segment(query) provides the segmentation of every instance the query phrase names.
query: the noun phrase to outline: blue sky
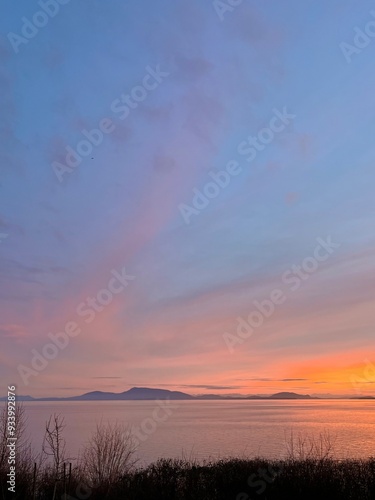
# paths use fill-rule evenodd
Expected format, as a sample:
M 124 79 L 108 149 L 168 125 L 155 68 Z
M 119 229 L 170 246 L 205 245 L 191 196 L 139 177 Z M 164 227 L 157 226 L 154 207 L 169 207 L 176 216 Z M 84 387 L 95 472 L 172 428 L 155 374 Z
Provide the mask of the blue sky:
M 281 388 L 277 380 L 294 377 L 287 390 L 317 392 L 315 383 L 324 382 L 330 392 L 351 393 L 350 375 L 360 371 L 372 343 L 372 301 L 370 277 L 373 266 L 374 193 L 374 68 L 375 40 L 369 37 L 367 45 L 346 59 L 340 43 L 353 44 L 356 26 L 362 29 L 372 20 L 372 2 L 292 1 L 263 3 L 245 0 L 220 18 L 213 2 L 156 0 L 152 1 L 68 2 L 15 53 L 8 34 L 22 35 L 23 17 L 30 21 L 41 8 L 37 2 L 21 0 L 16 5 L 8 0 L 2 3 L 0 54 L 3 63 L 0 78 L 2 117 L 1 133 L 0 232 L 7 235 L 0 244 L 1 314 L 1 379 L 19 384 L 20 392 L 38 395 L 79 393 L 90 389 L 123 390 L 132 385 L 163 385 L 179 388 L 186 385 L 219 385 L 245 393 L 266 393 Z M 247 315 L 254 299 L 260 300 L 278 286 L 283 272 L 312 255 L 318 239 L 330 236 L 340 246 L 253 336 L 229 352 L 222 335 L 236 331 L 236 317 Z M 75 311 L 80 303 L 107 286 L 112 270 L 124 268 L 136 278 L 108 304 L 39 374 L 29 376 L 27 388 L 17 366 L 31 366 L 33 348 L 40 352 L 48 341 L 47 332 L 59 332 L 68 321 L 82 322 Z M 241 171 L 203 210 L 184 221 L 179 206 L 192 204 L 194 190 L 204 191 L 212 172 L 223 171 L 230 160 L 238 161 Z M 75 149 L 86 131 L 95 129 L 107 117 L 115 127 L 72 172 L 66 172 L 60 182 L 53 168 L 53 162 L 65 163 L 67 145 Z M 250 163 L 236 151 L 240 143 L 269 125 L 275 110 L 285 109 L 296 117 Z M 166 75 L 123 120 L 111 108 L 113 101 L 133 92 L 151 69 L 158 69 Z

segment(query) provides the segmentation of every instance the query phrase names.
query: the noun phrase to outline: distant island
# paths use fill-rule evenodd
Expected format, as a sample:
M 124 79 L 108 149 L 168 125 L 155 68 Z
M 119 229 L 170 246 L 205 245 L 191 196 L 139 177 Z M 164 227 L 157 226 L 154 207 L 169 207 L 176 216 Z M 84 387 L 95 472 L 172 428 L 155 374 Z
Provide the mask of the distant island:
M 134 387 L 126 391 L 119 393 L 96 391 L 89 392 L 81 395 L 69 397 L 56 397 L 34 398 L 30 396 L 17 396 L 17 401 L 109 401 L 146 400 L 158 400 L 162 399 L 179 400 L 276 400 L 285 399 L 289 400 L 312 399 L 320 399 L 309 395 L 302 395 L 291 392 L 281 392 L 268 396 L 251 395 L 245 396 L 225 396 L 210 394 L 194 396 L 183 392 L 154 388 Z M 5 401 L 7 397 L 1 397 L 0 401 Z
M 270 395 L 220 395 L 212 394 L 192 395 L 182 392 L 156 388 L 134 387 L 126 391 L 120 393 L 97 391 L 93 391 L 76 396 L 66 397 L 53 397 L 35 398 L 28 395 L 22 395 L 16 396 L 16 400 L 25 402 L 40 401 L 133 401 L 162 400 L 166 399 L 175 400 L 306 400 L 329 399 L 371 399 L 375 399 L 375 396 L 337 396 L 323 397 L 313 396 L 306 394 L 305 395 L 292 392 L 280 392 Z M 8 400 L 6 397 L 0 397 L 0 402 Z
M 318 399 L 315 397 L 313 397 L 309 395 L 301 395 L 296 393 L 290 392 L 280 392 L 270 396 L 269 395 L 269 399 Z

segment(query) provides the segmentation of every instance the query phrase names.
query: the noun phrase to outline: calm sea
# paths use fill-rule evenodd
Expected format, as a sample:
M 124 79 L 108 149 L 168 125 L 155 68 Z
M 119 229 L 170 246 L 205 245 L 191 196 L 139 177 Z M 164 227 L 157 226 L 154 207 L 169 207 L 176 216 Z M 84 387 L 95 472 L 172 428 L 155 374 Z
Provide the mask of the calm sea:
M 92 402 L 40 402 L 24 403 L 28 419 L 28 430 L 35 448 L 40 449 L 45 422 L 52 413 L 63 415 L 66 424 L 65 433 L 67 448 L 70 456 L 76 456 L 99 421 L 120 422 L 140 428 L 138 454 L 141 464 L 147 464 L 161 457 L 178 458 L 196 458 L 201 459 L 245 456 L 284 457 L 286 450 L 285 440 L 292 430 L 295 435 L 311 436 L 328 431 L 334 443 L 336 458 L 375 456 L 375 401 L 366 400 L 262 401 L 172 401 L 168 410 L 160 409 L 156 401 Z

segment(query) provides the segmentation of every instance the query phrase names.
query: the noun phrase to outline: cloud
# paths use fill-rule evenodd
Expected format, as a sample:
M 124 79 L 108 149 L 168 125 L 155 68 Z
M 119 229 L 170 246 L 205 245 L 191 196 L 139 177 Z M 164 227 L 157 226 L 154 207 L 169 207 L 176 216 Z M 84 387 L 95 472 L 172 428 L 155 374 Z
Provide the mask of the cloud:
M 8 223 L 6 223 L 4 218 L 0 216 L 0 229 L 9 229 L 9 227 L 10 227 Z
M 304 378 L 286 378 L 282 379 L 272 378 L 259 378 L 254 377 L 250 378 L 239 379 L 237 380 L 246 381 L 253 381 L 272 382 L 283 382 L 302 381 L 307 381 L 310 379 Z
M 223 122 L 225 115 L 225 109 L 223 104 L 218 99 L 214 98 L 200 90 L 193 88 L 187 92 L 183 99 L 184 104 L 187 110 L 186 120 L 184 126 L 189 132 L 192 132 L 199 141 L 204 140 L 207 144 L 216 149 L 215 136 L 213 133 Z
M 0 126 L 0 140 L 3 145 L 0 155 L 0 169 L 7 173 L 14 172 L 18 174 L 23 173 L 23 169 L 17 155 L 23 149 L 23 145 L 19 140 L 17 136 L 16 129 L 18 110 L 15 100 L 14 94 L 15 78 L 3 68 L 0 72 L 0 106 L 2 110 L 2 118 Z
M 230 36 L 236 38 L 249 45 L 251 51 L 256 47 L 257 53 L 261 47 L 263 57 L 264 51 L 274 51 L 276 48 L 281 50 L 284 40 L 284 34 L 279 25 L 274 24 L 268 19 L 266 20 L 260 10 L 254 7 L 244 3 L 234 10 L 231 16 L 227 16 L 226 22 L 222 23 Z
M 123 377 L 103 376 L 94 376 L 96 377 L 92 377 L 90 378 L 97 379 L 123 379 Z
M 49 70 L 56 71 L 56 69 L 64 63 L 65 59 L 65 57 L 61 49 L 54 48 L 50 48 L 44 57 L 44 63 L 45 65 Z
M 22 325 L 16 324 L 6 324 L 4 325 L 0 325 L 0 336 L 18 341 L 25 339 L 28 335 L 25 329 Z
M 195 82 L 197 79 L 201 78 L 211 71 L 215 66 L 209 60 L 202 57 L 188 57 L 183 54 L 178 54 L 175 58 L 175 63 L 177 67 L 176 72 L 176 78 L 184 81 L 185 82 L 190 80 Z
M 139 113 L 145 116 L 148 121 L 151 120 L 159 125 L 164 124 L 171 119 L 172 113 L 175 107 L 173 103 L 169 103 L 163 106 L 155 106 L 147 105 L 146 103 L 142 103 L 142 105 L 139 109 Z
M 288 206 L 293 205 L 294 205 L 298 202 L 299 198 L 299 194 L 295 192 L 290 192 L 286 194 L 285 198 L 285 202 Z
M 220 385 L 198 384 L 157 384 L 158 386 L 169 387 L 177 387 L 188 388 L 197 389 L 218 390 L 229 390 L 240 389 L 244 388 L 242 386 L 230 385 Z
M 122 122 L 117 121 L 112 123 L 115 125 L 115 129 L 110 133 L 109 138 L 114 142 L 123 147 L 128 143 L 134 132 L 132 128 L 124 123 Z

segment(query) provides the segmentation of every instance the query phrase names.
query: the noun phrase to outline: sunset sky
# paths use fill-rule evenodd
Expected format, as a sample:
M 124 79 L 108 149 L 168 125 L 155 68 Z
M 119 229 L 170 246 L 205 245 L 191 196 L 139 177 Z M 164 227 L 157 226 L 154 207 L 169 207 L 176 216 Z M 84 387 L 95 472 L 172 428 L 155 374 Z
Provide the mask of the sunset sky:
M 0 128 L 0 296 L 0 376 L 3 392 L 7 385 L 16 385 L 18 393 L 36 397 L 74 395 L 93 390 L 121 392 L 135 386 L 159 387 L 197 394 L 269 394 L 279 391 L 329 395 L 375 395 L 375 310 L 374 306 L 375 222 L 375 107 L 375 14 L 373 1 L 295 0 L 264 2 L 247 0 L 223 12 L 212 0 L 69 1 L 28 39 L 22 34 L 25 18 L 30 21 L 41 8 L 34 0 L 7 1 L 0 17 L 0 98 L 2 113 Z M 246 339 L 237 336 L 239 317 L 244 319 L 277 289 L 284 298 Z M 31 361 L 68 325 L 72 333 L 66 344 L 38 371 Z M 229 163 L 237 168 L 226 186 L 218 188 L 213 197 L 195 208 L 192 200 L 220 175 Z M 243 152 L 249 136 L 260 136 L 277 119 L 278 130 L 268 142 L 257 149 L 251 162 Z M 66 155 L 99 126 L 107 131 L 91 135 L 94 144 L 86 156 L 69 155 L 76 167 L 68 166 Z M 373 37 L 363 35 L 349 57 L 347 45 L 373 20 Z M 313 268 L 292 289 L 291 276 L 304 261 Z M 334 243 L 328 252 L 321 247 L 321 241 Z M 320 245 L 321 262 L 314 258 Z

